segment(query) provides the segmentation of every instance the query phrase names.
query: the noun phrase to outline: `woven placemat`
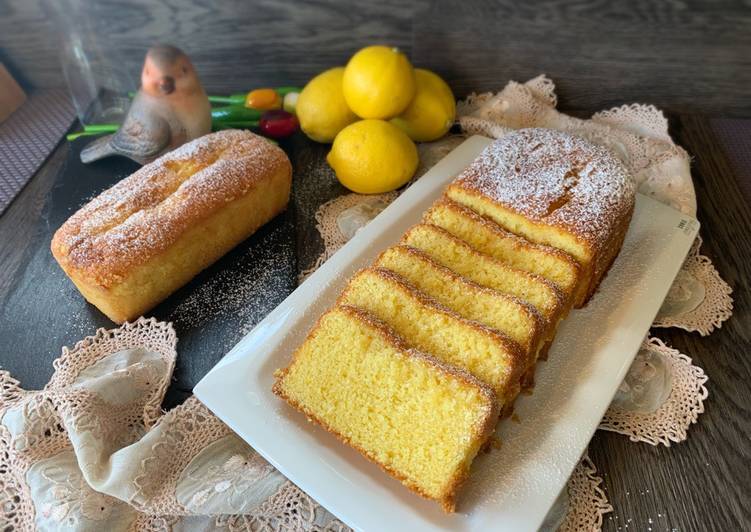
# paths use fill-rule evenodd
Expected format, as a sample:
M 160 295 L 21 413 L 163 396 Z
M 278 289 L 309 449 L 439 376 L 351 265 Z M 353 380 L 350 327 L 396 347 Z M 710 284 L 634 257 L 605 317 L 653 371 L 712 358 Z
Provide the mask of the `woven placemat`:
M 32 93 L 23 105 L 18 109 L 4 122 L 0 126 L 0 215 L 6 209 L 13 199 L 33 176 L 56 146 L 75 119 L 75 110 L 65 89 L 51 89 Z

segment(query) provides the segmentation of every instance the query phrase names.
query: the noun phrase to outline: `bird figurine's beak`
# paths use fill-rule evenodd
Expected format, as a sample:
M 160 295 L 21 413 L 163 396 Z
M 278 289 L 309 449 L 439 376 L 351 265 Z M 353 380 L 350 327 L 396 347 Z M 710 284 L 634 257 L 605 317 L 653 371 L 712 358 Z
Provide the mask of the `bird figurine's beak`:
M 164 76 L 159 82 L 158 87 L 161 93 L 167 95 L 172 93 L 175 89 L 175 81 L 173 77 L 169 76 Z

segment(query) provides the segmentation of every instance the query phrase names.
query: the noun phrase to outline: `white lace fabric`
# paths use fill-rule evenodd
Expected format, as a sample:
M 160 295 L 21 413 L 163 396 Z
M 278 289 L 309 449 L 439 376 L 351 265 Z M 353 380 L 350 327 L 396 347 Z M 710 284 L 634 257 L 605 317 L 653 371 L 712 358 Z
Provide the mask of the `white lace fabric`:
M 0 525 L 16 530 L 177 530 L 182 528 L 210 530 L 310 530 L 336 529 L 340 523 L 296 488 L 193 397 L 166 414 L 159 408 L 174 368 L 176 337 L 170 324 L 144 318 L 110 331 L 102 329 L 64 352 L 54 363 L 55 373 L 43 391 L 24 391 L 6 371 L 0 372 Z
M 510 82 L 498 93 L 471 94 L 457 109 L 460 125 L 465 133 L 500 138 L 513 129 L 539 127 L 566 131 L 608 148 L 623 161 L 637 183 L 639 191 L 690 215 L 696 214 L 696 199 L 690 172 L 690 156 L 674 143 L 668 133 L 668 122 L 662 112 L 653 106 L 638 104 L 626 105 L 597 113 L 587 120 L 569 116 L 556 110 L 557 98 L 553 81 L 542 75 L 524 83 Z
M 587 454 L 585 453 L 569 479 L 567 487 L 568 504 L 566 513 L 559 528 L 559 532 L 573 532 L 586 530 L 590 531 L 601 530 L 603 521 L 603 516 L 613 510 L 602 487 L 603 480 L 598 476 L 596 468 Z
M 614 401 L 609 408 L 598 428 L 627 435 L 631 441 L 648 443 L 652 445 L 662 444 L 666 446 L 687 440 L 689 426 L 697 422 L 700 414 L 704 412 L 704 401 L 709 394 L 705 384 L 708 379 L 703 370 L 693 364 L 691 358 L 668 346 L 658 338 L 646 339 Z M 666 375 L 668 379 L 660 379 L 661 372 Z M 658 371 L 661 365 L 664 372 Z
M 721 326 L 732 314 L 733 308 L 732 289 L 721 277 L 709 258 L 700 253 L 702 238 L 698 236 L 661 309 L 653 325 L 655 327 L 677 327 L 690 332 L 697 332 L 705 337 Z

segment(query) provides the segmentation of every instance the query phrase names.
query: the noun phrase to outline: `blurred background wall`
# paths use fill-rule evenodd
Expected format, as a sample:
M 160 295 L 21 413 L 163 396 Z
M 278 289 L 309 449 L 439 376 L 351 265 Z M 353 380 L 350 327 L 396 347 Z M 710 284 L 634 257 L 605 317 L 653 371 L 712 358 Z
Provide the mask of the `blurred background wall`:
M 193 59 L 208 91 L 215 93 L 241 91 L 260 86 L 302 84 L 321 70 L 344 62 L 358 47 L 380 41 L 405 49 L 416 65 L 434 69 L 448 80 L 459 98 L 471 91 L 499 90 L 510 79 L 522 81 L 544 72 L 557 83 L 562 108 L 581 114 L 630 101 L 650 102 L 672 112 L 751 117 L 751 0 L 641 0 L 627 1 L 579 0 L 574 2 L 497 0 L 431 1 L 341 1 L 79 0 L 86 13 L 80 24 L 89 24 L 106 46 L 118 51 L 122 66 L 137 78 L 145 51 L 152 42 L 170 42 L 183 48 Z M 61 25 L 50 15 L 46 0 L 0 0 L 0 58 L 26 89 L 64 86 L 58 54 Z

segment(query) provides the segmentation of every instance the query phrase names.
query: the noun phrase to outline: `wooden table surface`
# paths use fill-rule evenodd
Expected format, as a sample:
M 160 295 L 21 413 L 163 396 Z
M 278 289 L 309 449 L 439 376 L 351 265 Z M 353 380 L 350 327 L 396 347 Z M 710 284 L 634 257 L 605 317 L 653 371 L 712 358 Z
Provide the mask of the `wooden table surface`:
M 605 530 L 739 530 L 751 528 L 751 406 L 751 359 L 748 354 L 751 325 L 749 282 L 751 278 L 751 214 L 738 182 L 751 177 L 734 175 L 706 119 L 694 116 L 682 116 L 673 121 L 676 140 L 694 156 L 694 172 L 705 253 L 711 258 L 721 274 L 734 289 L 735 315 L 709 338 L 673 329 L 655 329 L 652 333 L 691 357 L 709 376 L 706 411 L 689 431 L 689 440 L 669 448 L 630 442 L 626 436 L 597 431 L 588 452 L 603 476 L 607 494 L 616 511 L 605 518 Z M 71 147 L 64 141 L 0 219 L 0 316 L 7 318 L 24 307 L 14 297 L 19 293 L 41 292 L 37 296 L 54 311 L 65 312 L 65 308 L 56 309 L 55 294 L 44 293 L 45 285 L 18 287 L 19 282 L 31 284 L 35 275 L 53 275 L 53 271 L 34 273 L 35 256 L 48 254 L 48 236 L 55 229 L 50 204 L 61 181 L 77 179 L 68 167 Z M 310 266 L 322 248 L 314 226 L 313 215 L 319 204 L 344 192 L 322 163 L 326 148 L 299 137 L 287 147 L 295 166 L 295 188 L 293 205 L 283 225 L 291 224 L 296 235 L 295 272 Z M 70 337 L 36 328 L 40 320 L 26 314 L 11 346 L 4 337 L 0 358 L 2 365 L 29 387 L 42 386 L 52 373 L 51 361 Z M 210 355 L 180 343 L 177 375 L 166 404 L 167 408 L 182 400 L 229 346 L 222 345 Z M 243 334 L 236 323 L 217 332 L 207 333 L 211 339 L 233 342 Z M 277 303 L 294 287 L 293 283 L 282 283 L 274 299 Z M 69 331 L 73 338 L 95 332 L 91 331 Z M 289 276 L 289 268 L 281 267 L 278 276 Z M 80 323 L 80 317 L 67 316 L 71 323 Z

